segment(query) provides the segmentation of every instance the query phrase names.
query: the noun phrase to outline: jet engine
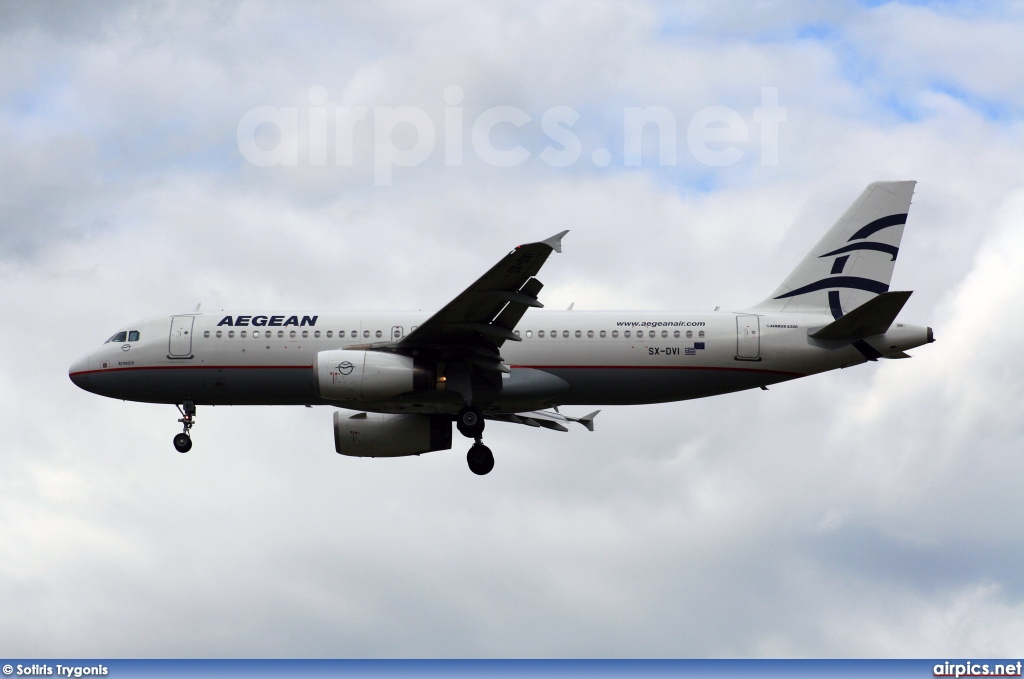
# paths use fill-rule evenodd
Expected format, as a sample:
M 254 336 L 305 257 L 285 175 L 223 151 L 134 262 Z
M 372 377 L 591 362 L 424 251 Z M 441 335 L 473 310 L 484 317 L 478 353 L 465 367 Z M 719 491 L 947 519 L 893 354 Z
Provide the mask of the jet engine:
M 440 450 L 450 449 L 452 444 L 452 422 L 451 417 L 403 414 L 358 413 L 351 416 L 336 410 L 333 417 L 336 452 L 343 455 L 362 457 L 393 457 L 413 455 Z
M 320 351 L 316 358 L 316 391 L 321 398 L 339 401 L 369 401 L 385 399 L 404 394 L 425 391 L 433 387 L 434 380 L 429 369 L 418 365 L 413 358 L 397 354 L 373 351 L 347 350 Z

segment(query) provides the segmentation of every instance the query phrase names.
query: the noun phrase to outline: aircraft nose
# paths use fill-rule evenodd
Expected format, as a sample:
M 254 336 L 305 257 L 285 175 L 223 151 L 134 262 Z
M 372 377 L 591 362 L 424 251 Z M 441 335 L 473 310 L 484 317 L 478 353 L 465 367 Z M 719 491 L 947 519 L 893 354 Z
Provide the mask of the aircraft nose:
M 89 369 L 89 356 L 83 356 L 74 362 L 69 369 L 69 377 L 74 384 L 79 387 L 85 389 L 86 373 Z

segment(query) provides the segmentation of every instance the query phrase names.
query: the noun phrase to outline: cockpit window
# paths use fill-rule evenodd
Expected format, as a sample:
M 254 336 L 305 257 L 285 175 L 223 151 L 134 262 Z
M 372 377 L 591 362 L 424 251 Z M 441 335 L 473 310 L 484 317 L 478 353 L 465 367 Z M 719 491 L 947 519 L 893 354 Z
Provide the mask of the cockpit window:
M 140 333 L 136 329 L 128 332 L 128 341 L 133 342 L 138 341 L 140 337 Z
M 126 331 L 122 331 L 113 336 L 107 340 L 107 343 L 114 342 L 122 342 L 126 341 L 127 333 Z

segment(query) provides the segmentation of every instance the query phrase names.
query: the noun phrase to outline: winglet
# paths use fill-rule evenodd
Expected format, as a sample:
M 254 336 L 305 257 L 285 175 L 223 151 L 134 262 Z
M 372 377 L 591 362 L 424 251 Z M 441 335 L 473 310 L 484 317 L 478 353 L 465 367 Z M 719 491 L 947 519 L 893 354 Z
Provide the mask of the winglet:
M 594 430 L 594 424 L 593 422 L 596 417 L 602 410 L 597 410 L 583 417 L 577 419 L 578 422 L 584 426 L 590 431 L 593 432 Z
M 541 242 L 542 243 L 552 248 L 555 252 L 560 253 L 562 252 L 561 245 L 561 240 L 570 230 L 565 230 Z

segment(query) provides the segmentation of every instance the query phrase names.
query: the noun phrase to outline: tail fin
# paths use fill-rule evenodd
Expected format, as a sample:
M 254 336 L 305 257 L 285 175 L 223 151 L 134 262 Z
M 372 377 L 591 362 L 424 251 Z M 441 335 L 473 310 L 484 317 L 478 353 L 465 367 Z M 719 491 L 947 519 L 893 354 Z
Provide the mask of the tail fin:
M 912 181 L 872 182 L 771 296 L 756 306 L 756 310 L 830 312 L 837 318 L 888 290 L 916 182 Z

